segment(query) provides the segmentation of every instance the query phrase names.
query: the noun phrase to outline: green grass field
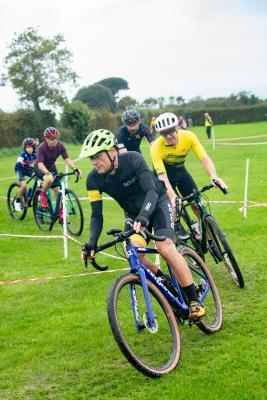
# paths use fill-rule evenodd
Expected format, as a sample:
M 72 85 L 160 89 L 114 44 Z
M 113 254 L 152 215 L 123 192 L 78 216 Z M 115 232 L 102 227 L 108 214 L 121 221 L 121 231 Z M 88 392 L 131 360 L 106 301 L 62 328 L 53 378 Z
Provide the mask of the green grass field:
M 0 237 L 0 282 L 43 277 L 59 277 L 49 280 L 0 285 L 0 399 L 23 399 L 27 400 L 52 399 L 68 400 L 93 399 L 236 399 L 266 399 L 266 393 L 266 315 L 266 277 L 267 253 L 266 239 L 267 207 L 249 207 L 246 220 L 239 210 L 244 196 L 245 165 L 246 159 L 250 158 L 249 185 L 249 200 L 266 204 L 267 183 L 266 174 L 266 145 L 235 146 L 217 145 L 215 152 L 209 142 L 205 147 L 216 164 L 218 174 L 226 181 L 229 187 L 229 193 L 226 197 L 218 190 L 209 191 L 209 200 L 229 200 L 233 203 L 211 203 L 211 209 L 219 224 L 226 234 L 242 270 L 246 285 L 243 290 L 234 285 L 223 266 L 210 264 L 210 268 L 219 289 L 223 305 L 224 325 L 219 333 L 207 337 L 195 327 L 184 327 L 180 328 L 182 348 L 180 363 L 174 372 L 158 380 L 153 380 L 137 372 L 126 360 L 115 343 L 108 322 L 106 306 L 108 291 L 119 272 L 85 276 L 61 277 L 84 273 L 83 266 L 80 260 L 80 247 L 69 240 L 69 256 L 66 261 L 63 257 L 63 240 L 29 239 L 17 237 Z M 11 219 L 7 211 L 5 196 L 9 185 L 15 180 L 13 168 L 18 154 L 11 156 L 2 156 L 0 160 L 0 233 L 43 235 L 36 225 L 30 208 L 24 221 L 16 222 Z M 216 139 L 267 134 L 267 122 L 254 124 L 215 126 Z M 112 227 L 123 228 L 123 213 L 113 201 L 104 201 L 105 225 L 101 241 L 106 239 L 105 231 Z M 199 186 L 208 183 L 207 175 L 194 156 L 190 154 L 186 164 Z M 86 159 L 76 163 L 83 171 L 83 179 L 76 185 L 70 180 L 70 185 L 80 197 L 86 197 L 85 182 L 90 166 Z M 87 201 L 82 201 L 86 226 L 79 241 L 88 241 L 90 208 Z M 98 261 L 109 265 L 110 269 L 125 268 L 127 263 L 100 255 Z M 73 159 L 78 157 L 80 146 L 67 145 L 70 155 Z M 207 142 L 203 126 L 192 129 L 205 144 Z M 144 142 L 143 152 L 149 164 L 149 146 Z M 61 234 L 61 227 L 57 223 L 51 234 Z M 266 138 L 246 140 L 242 142 L 264 142 Z M 114 249 L 108 249 L 109 254 L 116 254 Z

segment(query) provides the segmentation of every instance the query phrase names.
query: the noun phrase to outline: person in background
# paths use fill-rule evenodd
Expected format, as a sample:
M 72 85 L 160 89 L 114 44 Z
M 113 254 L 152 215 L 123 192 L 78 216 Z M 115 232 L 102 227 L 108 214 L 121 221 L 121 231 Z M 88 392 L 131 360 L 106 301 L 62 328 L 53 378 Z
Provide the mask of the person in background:
M 14 203 L 15 211 L 20 212 L 22 209 L 21 202 L 21 198 L 26 188 L 26 184 L 25 175 L 30 177 L 34 174 L 33 164 L 36 158 L 36 152 L 37 142 L 35 138 L 31 138 L 24 139 L 22 145 L 24 150 L 20 154 L 17 160 L 15 165 L 15 169 L 16 175 L 20 183 L 20 187 L 17 194 L 17 197 Z
M 178 119 L 178 126 L 180 129 L 184 129 L 184 131 L 187 127 L 187 124 L 185 118 L 182 116 L 181 115 Z
M 155 122 L 156 124 L 156 117 L 154 114 L 151 118 L 150 125 L 150 131 L 153 136 L 156 137 Z
M 126 110 L 122 115 L 122 120 L 123 126 L 119 128 L 118 132 L 116 134 L 116 143 L 121 152 L 130 151 L 135 151 L 141 153 L 140 147 L 143 137 L 147 137 L 146 138 L 150 144 L 155 138 L 150 131 L 149 127 L 145 124 L 141 122 L 139 112 L 135 110 Z
M 56 180 L 54 176 L 58 173 L 55 162 L 58 158 L 61 155 L 64 160 L 66 165 L 79 175 L 81 174 L 79 169 L 76 169 L 73 162 L 69 157 L 65 147 L 58 139 L 60 134 L 56 128 L 52 127 L 45 128 L 44 135 L 45 141 L 39 145 L 36 157 L 35 166 L 35 172 L 38 178 L 43 179 L 44 183 L 43 181 L 41 196 L 41 207 L 45 208 L 49 207 L 47 199 L 47 191 L 50 186 L 54 191 L 57 197 L 60 187 L 60 181 L 57 177 Z M 61 206 L 59 212 L 59 217 L 62 221 L 63 215 L 63 211 Z
M 188 118 L 187 123 L 187 124 L 189 128 L 193 127 L 193 122 L 192 118 Z
M 206 133 L 209 140 L 211 137 L 211 129 L 214 124 L 211 117 L 209 113 L 206 112 L 204 115 L 205 119 L 205 123 Z

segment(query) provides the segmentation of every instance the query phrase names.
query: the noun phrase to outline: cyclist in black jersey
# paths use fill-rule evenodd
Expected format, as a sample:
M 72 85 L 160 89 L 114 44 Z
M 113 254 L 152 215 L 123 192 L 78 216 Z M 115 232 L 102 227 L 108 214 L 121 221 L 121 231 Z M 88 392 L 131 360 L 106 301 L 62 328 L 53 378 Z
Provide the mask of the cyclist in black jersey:
M 155 140 L 155 137 L 147 125 L 141 122 L 140 118 L 140 114 L 135 110 L 128 110 L 123 113 L 122 118 L 123 125 L 118 131 L 116 135 L 116 143 L 121 152 L 126 151 L 135 151 L 141 153 L 140 147 L 143 137 L 146 137 L 149 143 Z
M 80 158 L 86 157 L 90 158 L 94 168 L 87 177 L 87 188 L 92 210 L 90 225 L 90 240 L 83 247 L 90 261 L 94 258 L 95 249 L 103 227 L 102 200 L 102 192 L 106 193 L 115 199 L 127 214 L 134 220 L 133 227 L 137 234 L 146 227 L 152 226 L 156 236 L 165 235 L 166 239 L 160 242 L 156 242 L 157 249 L 163 258 L 173 269 L 174 273 L 185 292 L 190 304 L 190 318 L 195 319 L 205 315 L 205 309 L 199 302 L 191 274 L 182 256 L 178 253 L 172 240 L 174 233 L 174 225 L 173 210 L 167 195 L 164 184 L 158 180 L 149 169 L 143 157 L 136 152 L 127 152 L 119 155 L 115 143 L 115 139 L 112 133 L 101 128 L 89 134 L 83 144 L 81 151 Z M 162 273 L 152 262 L 141 255 L 142 260 L 152 271 L 156 276 L 165 277 Z M 135 237 L 131 239 L 135 245 L 140 247 L 144 244 Z

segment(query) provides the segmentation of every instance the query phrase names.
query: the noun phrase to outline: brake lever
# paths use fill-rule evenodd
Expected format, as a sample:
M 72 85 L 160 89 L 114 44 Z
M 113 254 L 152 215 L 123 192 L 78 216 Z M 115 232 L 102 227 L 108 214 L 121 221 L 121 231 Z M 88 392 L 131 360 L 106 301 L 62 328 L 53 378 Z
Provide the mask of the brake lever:
M 83 260 L 85 268 L 85 271 L 88 272 L 88 260 L 87 255 L 83 250 Z

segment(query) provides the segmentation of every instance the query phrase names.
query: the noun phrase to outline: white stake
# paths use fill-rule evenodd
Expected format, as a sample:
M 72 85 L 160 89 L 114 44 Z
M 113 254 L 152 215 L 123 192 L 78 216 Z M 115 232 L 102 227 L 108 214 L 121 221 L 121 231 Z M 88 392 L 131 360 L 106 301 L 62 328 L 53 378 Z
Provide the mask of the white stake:
M 67 235 L 67 231 L 66 212 L 66 206 L 65 187 L 65 183 L 62 179 L 62 184 L 61 189 L 62 197 L 63 215 L 63 224 L 64 248 L 64 258 L 68 258 L 68 246 Z
M 212 143 L 212 149 L 215 150 L 215 137 L 214 128 L 212 125 L 211 129 Z
M 68 176 L 65 176 L 65 188 L 68 188 Z M 68 173 L 68 167 L 66 164 L 66 171 L 64 172 Z
M 245 184 L 244 201 L 244 218 L 247 218 L 247 214 L 248 198 L 248 181 L 249 165 L 249 159 L 247 159 L 246 162 L 246 167 Z

